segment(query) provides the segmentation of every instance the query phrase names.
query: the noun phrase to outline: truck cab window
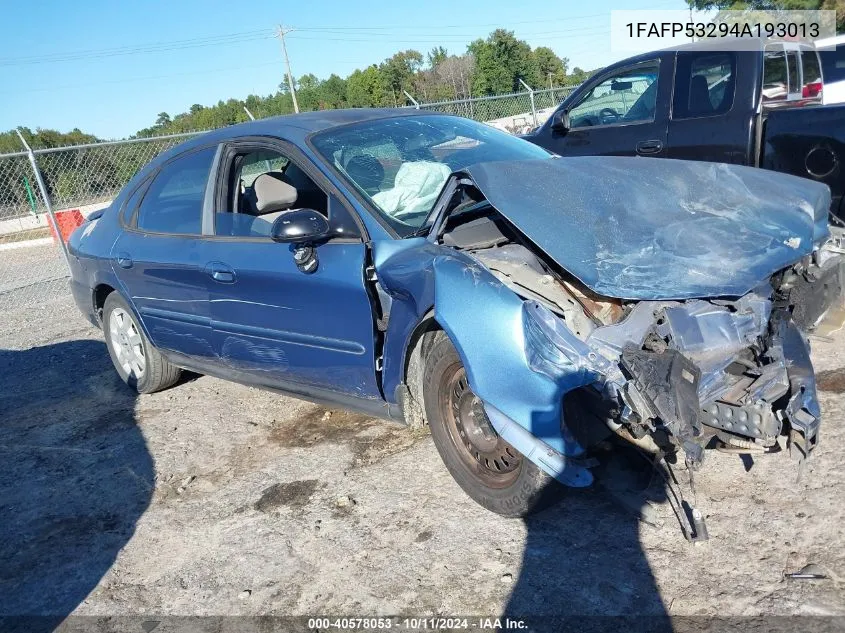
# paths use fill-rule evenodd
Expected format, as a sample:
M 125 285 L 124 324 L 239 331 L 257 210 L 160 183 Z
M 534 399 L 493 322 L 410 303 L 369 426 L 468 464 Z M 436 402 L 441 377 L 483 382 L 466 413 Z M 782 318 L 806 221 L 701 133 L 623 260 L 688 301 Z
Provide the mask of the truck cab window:
M 735 87 L 735 54 L 727 52 L 706 53 L 696 52 L 683 52 L 678 54 L 677 63 L 675 95 L 673 106 L 673 119 L 691 118 L 717 115 L 728 112 L 733 106 Z
M 789 79 L 785 52 L 781 44 L 767 45 L 764 54 L 762 98 L 763 104 L 786 100 L 788 95 Z
M 823 83 L 821 67 L 818 54 L 812 47 L 802 45 L 800 48 L 803 74 L 801 93 L 802 99 L 810 99 L 821 100 Z
M 654 122 L 657 96 L 659 63 L 656 59 L 633 68 L 625 69 L 606 77 L 593 87 L 569 112 L 572 128 L 578 128 L 616 124 Z

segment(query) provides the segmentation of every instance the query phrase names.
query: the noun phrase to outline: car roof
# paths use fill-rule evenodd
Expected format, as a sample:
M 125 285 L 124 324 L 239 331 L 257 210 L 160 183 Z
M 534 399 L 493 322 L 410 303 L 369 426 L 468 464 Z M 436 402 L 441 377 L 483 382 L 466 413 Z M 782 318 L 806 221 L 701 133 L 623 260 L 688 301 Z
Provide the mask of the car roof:
M 232 125 L 195 136 L 161 153 L 135 176 L 143 179 L 149 172 L 173 157 L 193 148 L 244 137 L 257 136 L 269 136 L 281 138 L 299 146 L 304 145 L 306 137 L 314 133 L 349 124 L 375 120 L 420 115 L 434 115 L 443 113 L 422 110 L 407 107 L 403 108 L 359 108 L 315 111 L 271 117 Z
M 622 59 L 601 69 L 602 72 L 640 63 L 652 60 L 657 56 L 663 56 L 677 52 L 694 51 L 732 51 L 746 53 L 761 52 L 767 44 L 785 43 L 787 40 L 759 37 L 750 37 L 746 38 L 729 38 L 707 39 L 651 51 Z M 805 44 L 812 47 L 813 43 L 809 41 L 796 41 L 791 43 Z

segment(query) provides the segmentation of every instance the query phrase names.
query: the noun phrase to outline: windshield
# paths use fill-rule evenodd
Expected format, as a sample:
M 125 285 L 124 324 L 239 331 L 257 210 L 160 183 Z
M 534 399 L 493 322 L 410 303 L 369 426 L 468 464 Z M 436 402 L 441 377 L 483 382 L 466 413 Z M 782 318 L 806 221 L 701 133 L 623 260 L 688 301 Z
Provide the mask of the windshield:
M 421 227 L 451 173 L 479 162 L 549 158 L 549 152 L 528 142 L 481 123 L 449 115 L 418 115 L 382 119 L 329 130 L 314 137 L 313 146 L 360 192 L 366 197 L 401 237 L 409 236 Z

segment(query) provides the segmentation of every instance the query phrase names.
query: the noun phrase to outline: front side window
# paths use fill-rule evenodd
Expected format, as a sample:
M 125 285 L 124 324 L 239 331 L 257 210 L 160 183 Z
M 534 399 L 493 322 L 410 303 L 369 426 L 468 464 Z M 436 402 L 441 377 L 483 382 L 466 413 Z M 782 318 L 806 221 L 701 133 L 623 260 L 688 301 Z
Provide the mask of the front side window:
M 411 115 L 376 120 L 330 129 L 313 137 L 313 145 L 326 161 L 331 165 L 364 197 L 369 200 L 380 215 L 400 236 L 408 236 L 421 227 L 450 175 L 475 163 L 508 160 L 543 159 L 551 157 L 546 150 L 484 124 L 448 115 Z
M 202 207 L 210 170 L 216 151 L 215 146 L 183 155 L 166 164 L 155 177 L 143 198 L 138 211 L 137 227 L 141 230 L 158 233 L 198 235 L 202 233 Z
M 623 70 L 603 80 L 588 91 L 578 104 L 569 110 L 571 128 L 577 128 L 625 123 L 654 122 L 656 107 L 659 65 L 658 61 L 644 63 L 632 69 Z
M 693 53 L 679 53 L 677 60 L 676 81 L 673 114 L 674 119 L 690 118 L 722 114 L 729 111 L 733 105 L 735 86 L 735 54 L 726 52 L 712 53 L 691 52 Z
M 228 164 L 226 180 L 228 184 L 224 205 L 215 210 L 215 235 L 230 237 L 270 237 L 272 225 L 279 216 L 294 209 L 307 208 L 327 215 L 327 196 L 304 172 L 279 151 L 268 149 L 245 149 L 236 153 Z

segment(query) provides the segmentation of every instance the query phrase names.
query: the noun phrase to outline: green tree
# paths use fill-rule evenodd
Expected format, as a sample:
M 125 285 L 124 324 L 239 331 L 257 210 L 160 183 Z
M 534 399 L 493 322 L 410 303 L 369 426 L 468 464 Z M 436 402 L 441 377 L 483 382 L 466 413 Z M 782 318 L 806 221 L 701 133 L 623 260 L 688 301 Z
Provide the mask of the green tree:
M 743 10 L 747 9 L 760 11 L 783 10 L 836 10 L 837 14 L 836 21 L 837 33 L 845 33 L 845 0 L 686 0 L 689 7 L 696 10 Z
M 434 68 L 444 61 L 448 56 L 447 49 L 442 46 L 438 46 L 431 49 L 427 55 L 427 61 L 430 68 Z
M 363 70 L 355 70 L 347 80 L 347 102 L 352 107 L 374 107 L 394 105 L 390 87 L 384 75 L 377 66 L 373 65 Z
M 507 93 L 522 89 L 519 79 L 534 87 L 538 87 L 543 83 L 537 63 L 527 42 L 517 39 L 512 31 L 497 29 L 485 40 L 476 40 L 467 47 L 475 59 L 475 71 L 473 79 L 473 93 L 477 95 L 487 95 Z
M 157 118 L 155 124 L 157 126 L 166 126 L 171 123 L 170 115 L 166 112 L 162 112 L 157 115 Z
M 421 69 L 423 62 L 423 57 L 421 53 L 415 50 L 406 50 L 395 54 L 386 60 L 379 66 L 379 70 L 383 77 L 386 85 L 392 94 L 392 98 L 395 105 L 403 90 L 408 90 L 412 85 L 412 77 Z M 404 104 L 404 96 L 400 101 Z
M 323 109 L 345 108 L 347 104 L 347 81 L 335 74 L 332 75 L 322 83 L 320 87 L 321 102 Z
M 561 59 L 551 48 L 545 47 L 539 47 L 533 50 L 533 55 L 544 84 L 552 83 L 558 85 L 563 85 L 566 81 L 566 76 L 569 60 L 566 58 Z

